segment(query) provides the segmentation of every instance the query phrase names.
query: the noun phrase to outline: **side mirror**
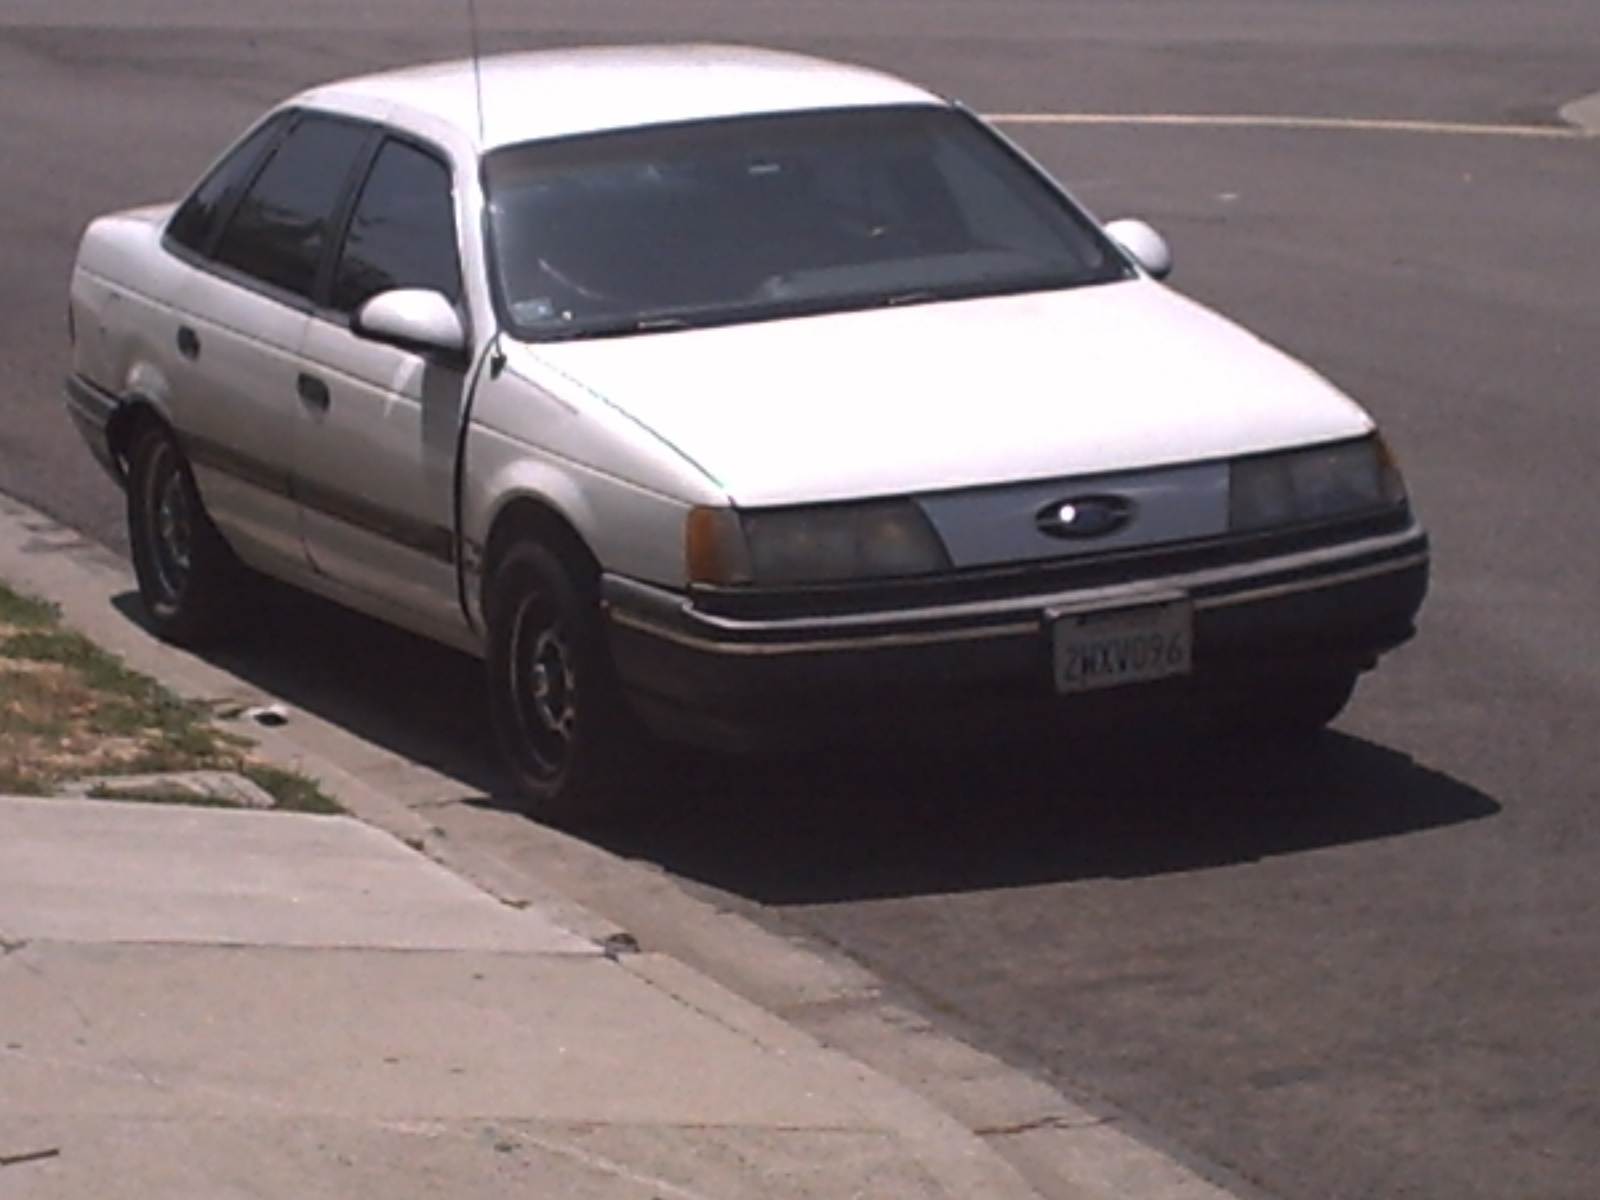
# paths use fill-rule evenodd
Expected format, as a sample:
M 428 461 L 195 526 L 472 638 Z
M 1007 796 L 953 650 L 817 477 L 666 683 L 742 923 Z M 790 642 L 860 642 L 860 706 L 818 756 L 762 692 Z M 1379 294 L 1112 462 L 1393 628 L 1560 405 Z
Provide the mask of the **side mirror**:
M 1152 277 L 1158 280 L 1166 278 L 1172 272 L 1173 262 L 1171 249 L 1164 237 L 1148 223 L 1137 219 L 1120 219 L 1105 225 L 1105 232 Z
M 440 354 L 453 359 L 463 359 L 467 350 L 466 330 L 453 304 L 440 292 L 424 289 L 397 289 L 378 294 L 361 305 L 352 318 L 351 329 L 357 336 L 415 352 Z

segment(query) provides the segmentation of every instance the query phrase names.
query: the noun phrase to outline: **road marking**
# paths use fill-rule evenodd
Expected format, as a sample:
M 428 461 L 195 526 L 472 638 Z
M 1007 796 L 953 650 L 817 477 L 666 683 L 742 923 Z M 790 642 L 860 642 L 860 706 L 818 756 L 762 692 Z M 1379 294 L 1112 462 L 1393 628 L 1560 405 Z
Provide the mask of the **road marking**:
M 1321 130 L 1563 140 L 1590 138 L 1600 134 L 1600 121 L 1579 127 L 1569 126 L 1505 125 L 1413 120 L 1351 119 L 1290 116 L 1226 114 L 1009 113 L 989 115 L 987 119 L 997 124 L 1080 126 L 1157 126 L 1181 128 L 1223 128 Z
M 1562 107 L 1559 114 L 1565 121 L 1591 135 L 1600 135 L 1600 93 L 1595 93 L 1575 100 Z

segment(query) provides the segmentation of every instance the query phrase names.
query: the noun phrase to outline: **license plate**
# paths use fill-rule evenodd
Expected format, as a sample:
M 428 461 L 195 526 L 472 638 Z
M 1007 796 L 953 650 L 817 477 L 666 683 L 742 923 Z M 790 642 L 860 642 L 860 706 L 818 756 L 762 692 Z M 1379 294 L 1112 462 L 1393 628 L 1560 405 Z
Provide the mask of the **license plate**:
M 1190 672 L 1193 636 L 1192 605 L 1185 599 L 1115 609 L 1051 613 L 1055 687 L 1061 693 L 1076 693 L 1150 681 Z

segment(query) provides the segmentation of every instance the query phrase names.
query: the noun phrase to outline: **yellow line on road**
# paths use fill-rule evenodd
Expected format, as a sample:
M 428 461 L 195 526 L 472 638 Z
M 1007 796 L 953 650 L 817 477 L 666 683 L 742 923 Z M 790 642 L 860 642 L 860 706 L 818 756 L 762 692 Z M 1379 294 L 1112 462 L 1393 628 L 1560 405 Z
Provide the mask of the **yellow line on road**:
M 1413 120 L 1349 119 L 1294 116 L 1207 114 L 1024 113 L 991 114 L 987 118 L 996 124 L 1082 126 L 1159 126 L 1181 128 L 1223 128 L 1321 130 L 1540 139 L 1581 139 L 1595 136 L 1587 130 L 1568 126 L 1499 125 Z

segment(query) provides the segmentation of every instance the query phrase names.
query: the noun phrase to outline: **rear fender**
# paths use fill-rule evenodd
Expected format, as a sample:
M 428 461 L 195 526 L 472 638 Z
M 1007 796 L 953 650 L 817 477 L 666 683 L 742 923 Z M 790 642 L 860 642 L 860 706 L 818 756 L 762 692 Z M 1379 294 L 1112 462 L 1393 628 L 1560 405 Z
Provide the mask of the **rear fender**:
M 155 420 L 171 428 L 170 384 L 159 367 L 145 360 L 139 360 L 130 365 L 119 390 L 120 402 L 106 427 L 106 439 L 120 476 L 125 478 L 129 450 L 133 433 L 144 421 Z

